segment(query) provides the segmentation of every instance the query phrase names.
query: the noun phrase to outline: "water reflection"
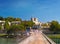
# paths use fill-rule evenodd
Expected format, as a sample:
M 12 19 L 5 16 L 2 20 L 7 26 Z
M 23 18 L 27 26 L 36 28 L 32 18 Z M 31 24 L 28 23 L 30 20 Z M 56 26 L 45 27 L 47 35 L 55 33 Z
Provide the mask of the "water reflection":
M 12 38 L 0 38 L 0 44 L 18 44 L 16 39 Z

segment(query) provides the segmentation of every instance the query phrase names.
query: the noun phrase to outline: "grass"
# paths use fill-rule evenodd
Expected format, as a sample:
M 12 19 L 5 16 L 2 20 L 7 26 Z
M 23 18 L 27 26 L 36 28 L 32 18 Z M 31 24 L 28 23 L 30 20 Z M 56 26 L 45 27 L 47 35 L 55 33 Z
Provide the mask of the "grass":
M 52 38 L 56 38 L 60 39 L 60 34 L 51 34 L 46 36 L 49 36 L 47 37 L 54 39 Z
M 51 34 L 46 36 L 48 36 L 48 37 L 52 39 L 52 40 L 58 44 L 60 44 L 60 34 Z
M 0 34 L 0 36 L 4 36 L 8 34 Z

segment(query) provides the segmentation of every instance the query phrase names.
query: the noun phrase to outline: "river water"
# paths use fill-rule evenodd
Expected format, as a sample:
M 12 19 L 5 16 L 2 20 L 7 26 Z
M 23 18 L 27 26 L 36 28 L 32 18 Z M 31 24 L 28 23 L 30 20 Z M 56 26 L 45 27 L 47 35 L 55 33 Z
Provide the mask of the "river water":
M 12 38 L 0 38 L 0 44 L 18 44 L 16 39 Z

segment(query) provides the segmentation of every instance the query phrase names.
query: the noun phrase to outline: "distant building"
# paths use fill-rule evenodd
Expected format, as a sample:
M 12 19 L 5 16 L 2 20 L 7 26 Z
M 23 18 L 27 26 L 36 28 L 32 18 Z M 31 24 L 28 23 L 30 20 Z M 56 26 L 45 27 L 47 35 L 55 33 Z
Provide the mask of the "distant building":
M 38 22 L 38 19 L 36 18 L 32 18 L 30 19 L 34 22 Z
M 31 22 L 32 20 L 35 24 L 36 25 L 40 25 L 40 27 L 42 23 L 38 21 L 38 18 L 31 18 Z
M 1 24 L 3 31 L 4 29 L 4 25 L 5 21 L 1 21 L 0 19 L 0 26 Z
M 11 21 L 13 22 L 8 22 L 9 26 L 10 25 L 17 24 L 15 25 L 22 23 L 19 21 Z M 4 29 L 4 27 L 5 21 L 0 21 L 0 26 L 1 24 L 3 31 Z
M 36 26 L 33 27 L 40 26 L 42 28 L 49 28 L 49 23 L 43 23 L 38 21 L 38 18 L 31 18 L 31 22 L 32 20 L 34 22 Z
M 12 21 L 11 23 L 10 21 L 11 25 L 16 24 L 17 25 L 22 23 L 19 21 Z
M 36 18 L 31 18 L 31 22 L 32 20 L 37 26 L 39 23 L 37 18 Z

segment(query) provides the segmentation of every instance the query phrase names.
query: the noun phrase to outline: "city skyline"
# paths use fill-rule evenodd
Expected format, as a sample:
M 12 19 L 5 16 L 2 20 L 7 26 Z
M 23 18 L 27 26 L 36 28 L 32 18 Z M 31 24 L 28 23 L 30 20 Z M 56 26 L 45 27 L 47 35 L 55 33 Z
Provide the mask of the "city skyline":
M 5 17 L 11 16 L 14 17 L 18 17 L 24 20 L 28 20 L 32 17 L 38 18 L 38 20 L 42 22 L 46 22 L 54 20 L 56 20 L 60 22 L 60 0 L 0 0 L 0 16 Z

